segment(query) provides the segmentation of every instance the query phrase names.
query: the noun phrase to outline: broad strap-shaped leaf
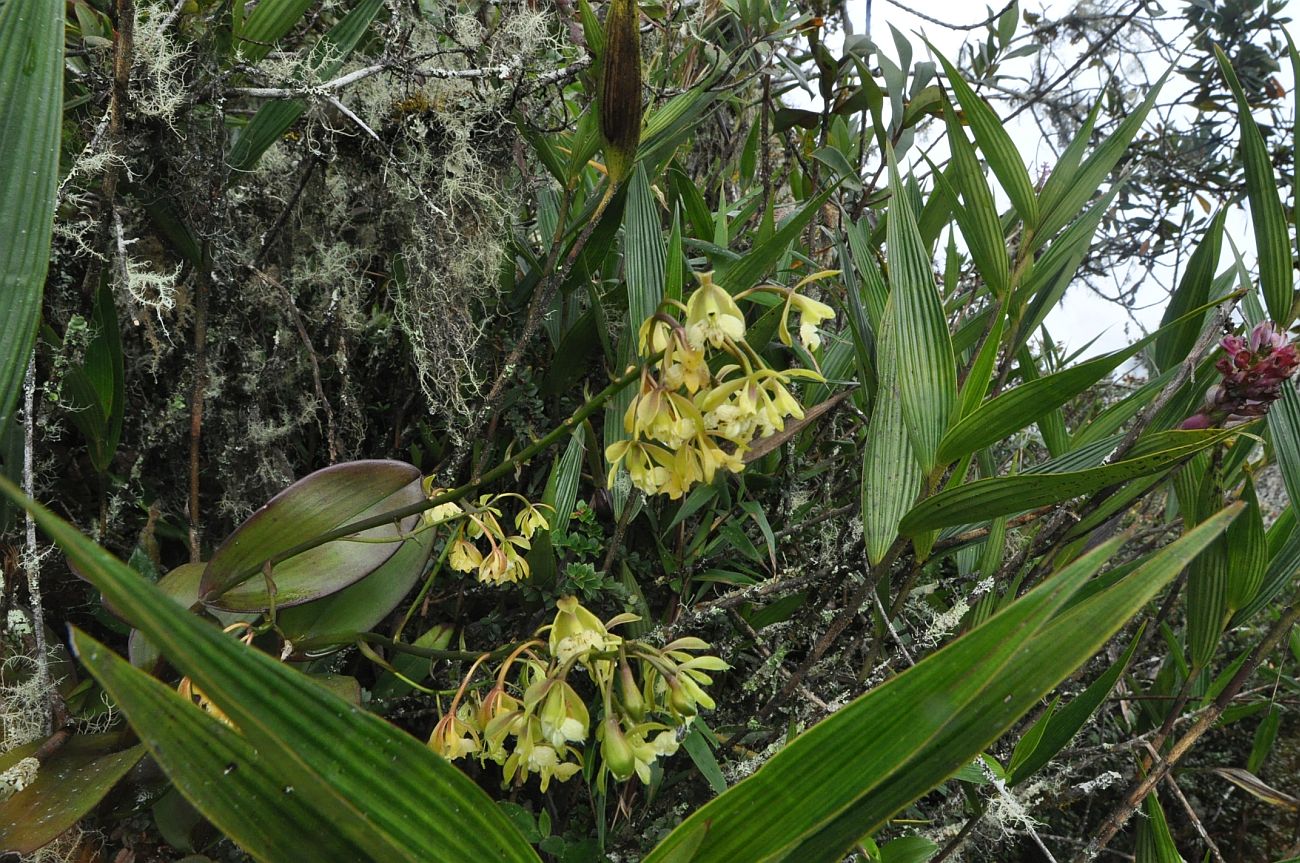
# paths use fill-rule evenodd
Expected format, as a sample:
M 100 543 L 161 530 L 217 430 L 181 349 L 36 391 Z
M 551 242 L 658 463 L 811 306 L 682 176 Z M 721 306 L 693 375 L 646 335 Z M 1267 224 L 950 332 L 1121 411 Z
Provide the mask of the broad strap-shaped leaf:
M 1106 698 L 1128 666 L 1140 641 L 1141 635 L 1140 629 L 1130 641 L 1129 647 L 1121 657 L 1064 708 L 1043 714 L 1043 727 L 1037 736 L 1034 746 L 1027 748 L 1023 755 L 1017 750 L 1008 768 L 1009 784 L 1018 784 L 1033 775 L 1070 742 Z
M 263 105 L 244 128 L 233 146 L 227 163 L 235 170 L 247 171 L 253 168 L 262 154 L 284 134 L 308 108 L 304 99 L 272 100 Z M 362 0 L 320 39 L 309 56 L 308 65 L 317 77 L 327 78 L 336 74 L 356 46 L 384 4 L 382 0 Z M 259 12 L 268 4 L 263 2 L 254 13 Z
M 165 684 L 130 666 L 100 643 L 79 630 L 74 630 L 73 644 L 79 658 L 127 716 L 138 735 L 181 794 L 228 837 L 257 859 L 273 861 L 298 859 L 305 848 L 312 848 L 312 859 L 339 863 L 367 859 L 379 846 L 356 842 L 332 816 L 337 805 L 328 800 L 317 806 L 310 783 L 296 784 L 296 777 L 279 773 L 236 731 L 197 707 Z
M 285 609 L 277 614 L 277 625 L 287 640 L 295 644 L 324 636 L 346 636 L 369 631 L 383 620 L 407 595 L 421 577 L 433 547 L 434 531 L 425 530 L 402 542 L 396 552 L 368 575 L 338 592 L 301 605 Z
M 275 43 L 289 32 L 303 17 L 315 0 L 262 0 L 239 28 L 237 46 L 245 61 L 255 63 L 264 58 L 272 49 Z
M 138 745 L 122 750 L 122 734 L 77 734 L 43 761 L 29 785 L 0 802 L 0 853 L 32 854 L 71 828 L 91 811 L 145 754 L 144 748 Z M 43 741 L 38 741 L 0 755 L 0 771 L 11 769 L 25 758 L 32 757 Z
M 5 324 L 0 329 L 0 435 L 6 429 L 18 399 L 36 335 L 48 263 L 59 168 L 59 152 L 63 97 L 64 4 L 51 0 L 18 0 L 0 5 L 0 239 L 0 295 L 4 302 Z
M 1145 799 L 1143 805 L 1143 818 L 1138 821 L 1134 860 L 1138 863 L 1186 863 L 1175 844 L 1157 794 L 1153 790 Z
M 802 863 L 839 860 L 863 836 L 882 826 L 892 815 L 947 778 L 981 752 L 1053 686 L 1079 666 L 1181 570 L 1229 521 L 1236 510 L 1226 510 L 1151 558 L 1149 563 L 1114 587 L 1055 617 L 1068 599 L 1118 548 L 1117 540 L 1102 544 L 966 635 L 848 705 L 790 743 L 749 778 L 694 813 L 652 852 L 646 863 L 779 860 Z M 755 812 L 780 813 L 780 817 L 755 819 Z
M 1259 267 L 1261 289 L 1270 318 L 1284 327 L 1289 326 L 1293 318 L 1294 289 L 1291 241 L 1268 148 L 1252 114 L 1251 109 L 1235 72 L 1220 48 L 1215 44 L 1214 52 L 1224 76 L 1236 99 L 1247 188 Z
M 423 499 L 419 470 L 406 463 L 382 460 L 363 460 L 334 465 L 312 473 L 280 492 L 231 534 L 210 559 L 200 588 L 203 601 L 231 611 L 257 611 L 267 609 L 273 597 L 275 605 L 289 607 L 334 593 L 374 571 L 397 552 L 403 536 L 415 528 L 417 517 L 365 531 L 362 535 L 327 543 L 282 561 L 276 559 L 308 539 L 363 518 L 376 516 Z M 262 567 L 273 562 L 274 597 L 270 595 Z
M 894 312 L 891 300 L 885 310 L 886 337 L 879 343 L 877 360 L 880 366 L 879 386 L 867 430 L 861 481 L 861 514 L 868 560 L 874 565 L 880 562 L 898 535 L 898 525 L 919 494 L 923 475 L 912 451 L 903 417 L 895 343 L 897 336 L 892 324 Z
M 989 104 L 975 92 L 951 63 L 931 45 L 930 49 L 939 60 L 974 134 L 975 138 L 989 165 L 1024 223 L 1032 230 L 1036 228 L 1039 220 L 1039 203 L 1024 162 L 1000 119 Z
M 1227 210 L 1221 208 L 1213 218 L 1196 249 L 1190 257 L 1177 287 L 1173 293 L 1162 317 L 1162 327 L 1183 316 L 1187 311 L 1206 302 L 1210 297 L 1211 287 L 1215 280 L 1215 272 L 1222 248 L 1223 232 Z M 1168 330 L 1157 339 L 1154 351 L 1154 360 L 1158 369 L 1167 370 L 1186 359 L 1201 332 L 1203 321 L 1199 318 L 1186 321 Z
M 998 515 L 1015 513 L 1093 493 L 1107 487 L 1164 471 L 1197 452 L 1236 435 L 1238 430 L 1209 429 L 1201 431 L 1171 431 L 1152 436 L 1141 454 L 1131 454 L 1123 460 L 1075 471 L 1025 474 L 984 479 L 946 490 L 921 502 L 909 512 L 900 525 L 902 534 L 912 535 L 931 529 L 986 520 Z
M 974 148 L 967 139 L 952 105 L 944 99 L 944 113 L 953 160 L 951 184 L 942 172 L 934 169 L 933 176 L 938 189 L 952 188 L 948 195 L 953 199 L 953 210 L 974 262 L 985 282 L 996 297 L 1005 299 L 1009 284 L 1009 262 L 1001 220 Z M 958 192 L 962 199 L 961 205 L 956 202 Z
M 27 498 L 11 483 L 0 478 L 0 490 L 27 508 L 42 528 L 91 582 L 159 647 L 165 657 L 231 719 L 271 772 L 311 794 L 310 804 L 329 807 L 323 811 L 352 842 L 375 850 L 376 859 L 426 861 L 433 848 L 444 859 L 536 861 L 536 854 L 484 792 L 458 770 L 412 737 L 322 689 L 305 676 L 203 623 L 61 519 Z
M 1185 323 L 1198 321 L 1213 304 L 1206 304 L 1199 308 L 1188 310 L 1181 316 L 1125 348 L 1070 367 L 1058 372 L 1029 380 L 982 405 L 966 415 L 948 431 L 941 443 L 938 456 L 939 463 L 949 463 L 968 453 L 995 443 L 1060 408 L 1121 366 L 1162 335 Z M 1022 367 L 1034 374 L 1030 366 L 1022 362 Z
M 654 314 L 663 298 L 665 259 L 666 254 L 657 205 L 643 165 L 639 163 L 630 178 L 627 202 L 624 211 L 623 253 L 627 286 L 628 320 L 632 337 L 636 339 L 639 328 L 646 319 Z
M 715 281 L 733 294 L 749 289 L 760 282 L 780 261 L 815 213 L 819 211 L 835 190 L 835 186 L 830 186 L 802 207 L 782 225 L 772 237 L 759 243 L 734 262 L 718 261 Z
M 1072 220 L 1103 184 L 1140 130 L 1172 70 L 1172 66 L 1152 85 L 1143 101 L 1133 110 L 1128 113 L 1112 135 L 1104 141 L 1076 168 L 1063 158 L 1049 177 L 1040 196 L 1041 220 L 1032 245 L 1036 249 Z M 1083 141 L 1091 134 L 1091 121 L 1079 133 L 1076 142 Z M 1075 141 L 1066 150 L 1072 158 Z M 1095 108 L 1089 120 L 1095 120 L 1096 112 Z M 1108 97 L 1103 93 L 1098 102 Z
M 910 202 L 902 183 L 891 148 L 888 152 L 891 197 L 887 221 L 887 247 L 898 385 L 903 415 L 914 455 L 924 473 L 934 468 L 937 449 L 956 405 L 956 372 L 952 344 L 930 257 L 918 231 Z

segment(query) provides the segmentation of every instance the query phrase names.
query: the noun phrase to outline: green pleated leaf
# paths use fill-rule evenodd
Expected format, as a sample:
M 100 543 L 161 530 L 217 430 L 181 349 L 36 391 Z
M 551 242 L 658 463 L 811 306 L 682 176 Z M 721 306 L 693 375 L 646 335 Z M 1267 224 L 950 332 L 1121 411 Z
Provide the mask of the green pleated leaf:
M 1229 547 L 1229 564 L 1230 578 L 1227 590 L 1227 604 L 1230 612 L 1246 607 L 1257 595 L 1263 584 L 1269 562 L 1267 540 L 1260 507 L 1253 482 L 1248 477 L 1241 496 L 1247 508 L 1229 529 L 1225 537 Z
M 971 253 L 971 257 L 984 280 L 995 296 L 1005 298 L 1009 283 L 1009 261 L 1000 217 L 974 148 L 967 139 L 951 104 L 945 101 L 944 112 L 953 162 L 953 182 L 949 184 L 945 175 L 937 170 L 932 173 L 938 188 L 952 187 L 953 211 Z M 956 205 L 956 193 L 960 193 L 965 206 Z
M 1061 154 L 1039 193 L 1039 207 L 1046 214 L 1062 208 L 1058 204 L 1075 184 L 1076 176 L 1084 155 L 1090 145 L 1097 119 L 1108 94 L 1103 92 L 1098 98 L 1072 140 Z M 1084 202 L 1090 196 L 1091 192 L 1084 194 Z M 1078 204 L 1071 209 L 1078 210 Z M 1080 190 L 1075 189 L 1075 194 L 1079 194 Z M 1044 239 L 1048 238 L 1044 233 Z
M 863 386 L 867 399 L 873 398 L 879 385 L 874 357 L 878 321 L 873 323 L 864 298 L 869 280 L 877 281 L 883 285 L 883 279 L 871 260 L 860 264 L 852 245 L 852 235 L 857 233 L 857 227 L 851 224 L 847 230 L 835 237 L 835 246 L 845 285 L 845 307 L 849 337 L 845 339 L 832 338 L 828 340 L 821 359 L 823 375 L 828 379 L 828 383 L 815 383 L 805 390 L 805 399 L 814 404 L 825 399 L 830 393 L 833 385 L 829 381 L 847 379 L 852 373 L 853 365 L 857 366 L 858 380 Z M 872 268 L 870 273 L 864 270 L 864 266 Z M 883 314 L 883 302 L 878 313 Z
M 860 279 L 861 299 L 870 322 L 870 331 L 879 332 L 889 291 L 872 254 L 869 225 L 864 217 L 857 222 L 850 224 L 846 232 L 851 255 Z
M 101 644 L 79 630 L 74 630 L 73 644 L 79 659 L 128 717 L 142 741 L 182 795 L 227 836 L 257 859 L 271 861 L 294 860 L 309 846 L 315 859 L 340 863 L 368 858 L 367 846 L 354 841 L 334 825 L 328 802 L 322 810 L 313 805 L 311 787 L 294 785 L 291 778 L 278 774 L 241 735 L 182 697 L 178 692 L 126 663 Z
M 1226 80 L 1233 92 L 1237 103 L 1247 190 L 1258 257 L 1261 289 L 1270 318 L 1284 327 L 1289 326 L 1293 318 L 1294 289 L 1291 244 L 1286 217 L 1278 192 L 1279 184 L 1273 169 L 1268 148 L 1254 118 L 1239 81 L 1230 63 L 1219 47 L 1214 45 L 1215 55 Z
M 1300 503 L 1300 392 L 1293 381 L 1287 381 L 1282 384 L 1280 397 L 1271 407 L 1267 415 L 1267 427 L 1289 500 Z
M 624 212 L 623 250 L 628 302 L 628 322 L 634 339 L 641 324 L 657 310 L 663 296 L 666 253 L 656 200 L 650 186 L 643 164 L 638 164 L 630 180 L 627 201 Z
M 878 345 L 879 385 L 866 436 L 861 483 L 861 515 L 868 558 L 873 565 L 880 562 L 899 534 L 898 525 L 915 500 L 921 488 L 922 472 L 913 455 L 903 415 L 895 342 L 896 330 L 892 324 L 894 313 L 891 301 L 885 311 L 886 335 Z
M 1263 587 L 1268 566 L 1267 542 L 1253 485 L 1248 481 L 1242 495 L 1245 511 L 1220 539 L 1216 540 L 1188 569 L 1186 609 L 1188 647 L 1194 669 L 1206 668 L 1212 661 L 1222 635 L 1234 611 L 1249 605 Z M 1180 489 L 1180 505 L 1186 496 L 1199 495 L 1198 507 L 1210 506 L 1217 494 L 1207 480 L 1194 492 Z M 1194 483 L 1196 472 L 1183 471 L 1191 474 Z
M 273 589 L 263 574 L 263 566 L 309 539 L 358 520 L 375 516 L 423 500 L 419 470 L 406 463 L 382 460 L 363 460 L 333 465 L 308 475 L 280 492 L 232 533 L 213 555 L 202 578 L 201 593 L 203 601 L 229 611 L 258 611 L 268 609 L 272 603 L 289 608 L 336 592 L 370 574 L 396 553 L 401 545 L 400 537 L 413 530 L 419 518 L 415 516 L 322 545 L 273 564 Z
M 241 132 L 230 152 L 228 163 L 236 171 L 247 171 L 253 168 L 262 154 L 288 130 L 306 110 L 307 104 L 303 99 L 273 100 L 262 106 Z M 320 39 L 309 56 L 308 65 L 315 77 L 328 78 L 335 75 L 352 52 L 369 26 L 383 6 L 383 0 L 362 0 Z M 253 18 L 268 4 L 263 3 L 255 11 Z
M 554 507 L 554 512 L 547 513 L 551 532 L 566 532 L 574 510 L 581 473 L 582 461 L 585 450 L 585 437 L 581 429 L 577 429 L 572 435 L 563 455 L 554 470 L 555 483 L 553 494 L 549 483 L 544 502 Z
M 59 151 L 63 96 L 64 4 L 47 0 L 14 0 L 0 7 L 0 266 L 0 294 L 4 304 L 5 324 L 0 329 L 0 435 L 4 432 L 17 403 L 36 334 L 48 262 L 56 191 L 59 179 Z
M 1080 210 L 1097 192 L 1126 151 L 1145 121 L 1172 69 L 1171 67 L 1150 88 L 1145 99 L 1132 111 L 1127 114 L 1114 133 L 1094 149 L 1087 159 L 1076 167 L 1064 159 L 1058 164 L 1045 184 L 1040 199 L 1042 215 L 1032 246 L 1036 249 L 1074 218 Z M 1091 134 L 1091 121 L 1079 133 L 1067 152 L 1077 143 L 1085 142 Z M 1097 112 L 1095 107 L 1089 119 L 1094 120 Z
M 1261 611 L 1274 599 L 1291 585 L 1300 567 L 1300 530 L 1292 530 L 1290 534 L 1285 538 L 1270 559 L 1259 589 L 1248 603 L 1236 612 L 1230 622 L 1231 626 L 1239 625 Z
M 362 859 L 424 861 L 433 853 L 448 860 L 536 861 L 537 855 L 486 794 L 457 769 L 410 736 L 323 689 L 303 675 L 195 618 L 119 561 L 44 508 L 26 499 L 18 488 L 0 478 L 0 491 L 25 506 L 84 576 L 149 637 L 176 669 L 187 676 L 232 720 L 270 773 L 300 792 L 331 826 L 329 835 L 369 851 Z
M 1161 320 L 1162 327 L 1181 317 L 1194 307 L 1202 305 L 1209 299 L 1217 265 L 1221 252 L 1226 210 L 1221 208 L 1215 215 L 1197 247 L 1188 261 L 1178 285 L 1172 295 Z M 1184 322 L 1162 334 L 1157 340 L 1154 350 L 1154 360 L 1158 369 L 1167 370 L 1186 359 L 1201 332 L 1203 319 L 1199 317 Z
M 819 212 L 836 188 L 832 185 L 808 202 L 784 223 L 772 237 L 757 244 L 736 261 L 718 261 L 715 281 L 734 294 L 748 289 L 759 283 L 780 261 L 815 213 Z
M 1021 385 L 1003 393 L 967 414 L 947 432 L 940 445 L 938 459 L 939 463 L 949 463 L 968 453 L 992 444 L 1041 419 L 1062 407 L 1135 356 L 1148 345 L 1177 326 L 1198 321 L 1213 304 L 1204 304 L 1200 308 L 1188 310 L 1181 316 L 1123 349 L 1045 376 L 1028 379 Z M 1031 363 L 1021 365 L 1030 374 L 1035 374 Z
M 120 750 L 123 734 L 76 734 L 42 762 L 31 783 L 0 803 L 0 853 L 32 854 L 71 828 L 91 811 L 146 753 L 142 745 Z M 9 770 L 23 758 L 32 757 L 44 741 L 38 741 L 0 755 L 0 771 Z
M 1293 75 L 1293 84 L 1291 93 L 1295 94 L 1300 88 L 1300 54 L 1290 34 L 1286 29 L 1282 27 L 1282 34 L 1287 44 L 1287 50 Z M 1293 135 L 1292 139 L 1293 161 L 1293 177 L 1300 177 L 1300 148 L 1295 147 L 1294 142 L 1300 141 L 1300 107 L 1293 112 Z M 1300 198 L 1300 189 L 1293 188 L 1292 212 L 1295 213 L 1295 207 Z M 1297 241 L 1300 242 L 1300 222 L 1296 226 L 1297 236 Z
M 978 96 L 947 59 L 931 46 L 931 50 L 942 64 L 950 84 L 965 114 L 976 140 L 988 163 L 1021 218 L 1030 229 L 1035 229 L 1039 220 L 1039 203 L 1023 161 L 1001 120 L 987 102 Z
M 1188 568 L 1186 606 L 1187 612 L 1187 644 L 1193 669 L 1205 668 L 1211 662 L 1228 618 L 1227 591 L 1231 576 L 1228 545 L 1224 540 L 1220 539 L 1207 548 Z
M 998 307 L 994 312 L 997 317 L 974 359 L 959 394 L 960 398 L 958 418 L 964 418 L 979 408 L 990 386 L 1006 322 L 1005 316 Z
M 1165 816 L 1157 795 L 1154 791 L 1148 795 L 1143 804 L 1143 813 L 1145 818 L 1138 820 L 1137 836 L 1135 848 L 1135 863 L 1185 863 L 1184 859 L 1179 853 L 1171 835 Z
M 1033 747 L 1027 748 L 1023 756 L 1013 759 L 1008 768 L 1010 784 L 1014 785 L 1024 781 L 1037 772 L 1071 741 L 1109 694 L 1128 666 L 1140 641 L 1141 635 L 1140 629 L 1132 638 L 1124 654 L 1063 709 L 1046 714 L 1042 729 Z
M 891 816 L 966 765 L 1058 683 L 1092 655 L 1121 626 L 1159 592 L 1231 519 L 1238 510 L 1229 508 L 1163 550 L 1125 580 L 1057 615 L 1070 597 L 1118 548 L 1118 541 L 1103 543 L 966 635 L 848 705 L 791 742 L 751 776 L 694 813 L 647 857 L 647 863 L 705 863 L 759 860 L 816 863 L 840 860 L 859 839 L 882 826 Z M 780 813 L 780 818 L 754 818 L 756 812 Z
M 262 0 L 243 23 L 237 35 L 238 48 L 245 62 L 255 63 L 264 58 L 272 49 L 275 43 L 289 32 L 303 17 L 316 0 Z
M 899 527 L 903 534 L 910 535 L 937 528 L 986 520 L 997 515 L 1015 513 L 1093 493 L 1107 487 L 1163 471 L 1201 450 L 1234 436 L 1239 430 L 1210 429 L 1201 431 L 1169 431 L 1150 437 L 1143 449 L 1121 461 L 1075 471 L 1027 474 L 984 479 L 944 491 L 921 502 L 906 515 Z
M 1097 228 L 1119 192 L 1119 184 L 1115 184 L 1051 243 L 1018 287 L 1013 298 L 1012 308 L 1025 307 L 1013 349 L 1018 350 L 1043 323 L 1052 310 L 1057 307 L 1088 251 Z
M 935 466 L 935 455 L 956 404 L 956 376 L 953 350 L 941 299 L 936 285 L 930 257 L 916 227 L 912 209 L 890 150 L 888 154 L 891 198 L 887 220 L 887 248 L 893 312 L 898 384 L 903 416 L 914 455 L 923 472 L 928 472 Z

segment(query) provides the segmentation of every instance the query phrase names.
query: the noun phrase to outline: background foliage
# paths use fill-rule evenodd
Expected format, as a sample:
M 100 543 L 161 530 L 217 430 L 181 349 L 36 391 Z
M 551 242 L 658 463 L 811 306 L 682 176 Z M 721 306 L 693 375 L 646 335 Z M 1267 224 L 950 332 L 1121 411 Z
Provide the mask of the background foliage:
M 1141 859 L 1296 860 L 1299 603 L 1300 396 L 1293 383 L 1296 61 L 1276 2 L 1081 4 L 1058 16 L 1010 3 L 972 26 L 963 51 L 948 58 L 877 11 L 870 34 L 847 32 L 845 9 L 773 0 L 623 4 L 432 3 L 421 0 L 0 0 L 0 282 L 8 299 L 0 362 L 4 641 L 0 823 L 2 848 L 38 859 L 292 859 L 310 844 L 325 859 L 607 860 L 1082 859 L 1108 845 Z M 679 464 L 638 471 L 629 453 L 647 429 L 624 423 L 672 373 L 673 353 L 642 322 L 699 324 L 706 285 L 743 320 L 703 368 L 694 441 L 665 445 L 676 454 L 721 443 L 718 472 L 670 487 Z M 1070 356 L 1043 324 L 1067 293 L 1116 276 L 1120 303 L 1155 283 L 1169 288 L 1162 326 L 1110 355 Z M 571 775 L 520 748 L 488 758 L 496 669 L 502 696 L 581 724 L 581 736 L 549 738 Z M 753 383 L 779 381 L 798 403 L 734 435 L 704 398 L 738 380 L 729 349 Z M 1007 125 L 1026 111 L 1059 149 L 1054 165 L 1027 165 Z M 470 740 L 482 757 L 443 759 Z

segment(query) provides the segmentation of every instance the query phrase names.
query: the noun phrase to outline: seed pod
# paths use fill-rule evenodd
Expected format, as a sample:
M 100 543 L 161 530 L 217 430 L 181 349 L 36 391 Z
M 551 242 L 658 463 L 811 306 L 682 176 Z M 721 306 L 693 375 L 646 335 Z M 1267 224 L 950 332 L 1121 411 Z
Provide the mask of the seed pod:
M 617 184 L 627 177 L 634 162 L 640 138 L 643 108 L 642 97 L 642 73 L 637 0 L 611 0 L 605 20 L 606 39 L 599 104 L 601 129 L 605 142 L 606 167 L 612 183 Z

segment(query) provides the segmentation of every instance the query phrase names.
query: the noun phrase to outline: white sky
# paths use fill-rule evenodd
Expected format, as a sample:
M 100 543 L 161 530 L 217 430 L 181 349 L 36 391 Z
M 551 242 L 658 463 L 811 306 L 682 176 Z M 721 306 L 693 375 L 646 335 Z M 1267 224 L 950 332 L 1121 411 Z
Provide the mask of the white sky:
M 1127 312 L 1079 284 L 1068 292 L 1063 303 L 1048 317 L 1047 325 L 1054 339 L 1075 350 L 1100 335 L 1086 355 L 1092 355 L 1121 348 L 1140 335 Z M 885 0 L 871 0 L 871 33 L 888 54 L 893 55 L 889 24 L 912 40 L 915 59 L 924 59 L 927 52 L 918 35 L 922 34 L 955 63 L 961 45 L 970 38 L 983 38 L 986 30 L 955 31 L 929 23 Z M 905 4 L 935 18 L 959 24 L 975 24 L 989 16 L 985 3 L 966 0 L 905 0 Z M 1007 127 L 1029 165 L 1054 164 L 1055 152 L 1043 138 L 1036 124 L 1024 113 Z M 1138 292 L 1139 309 L 1133 312 L 1140 325 L 1149 330 L 1159 325 L 1166 289 L 1155 283 L 1143 283 Z M 1228 215 L 1227 232 L 1252 266 L 1254 245 L 1246 210 L 1239 208 Z M 1057 15 L 1081 3 L 1070 0 L 1021 0 L 1021 10 L 1042 11 L 1045 7 Z M 847 0 L 856 33 L 864 33 L 868 0 Z M 1182 30 L 1180 16 L 1183 0 L 1165 0 L 1171 34 Z M 1284 17 L 1300 17 L 1300 0 L 1290 0 Z M 1225 243 L 1220 270 L 1233 261 L 1229 243 Z M 1289 90 L 1292 78 L 1284 62 L 1280 79 Z M 1300 42 L 1300 26 L 1294 23 L 1286 25 L 1292 36 Z M 1172 284 L 1175 273 L 1167 266 L 1160 280 Z M 994 11 L 1004 6 L 1003 0 L 991 0 Z M 1015 64 L 1007 64 L 1002 71 L 1015 71 Z M 1072 62 L 1075 57 L 1063 57 L 1064 63 Z

